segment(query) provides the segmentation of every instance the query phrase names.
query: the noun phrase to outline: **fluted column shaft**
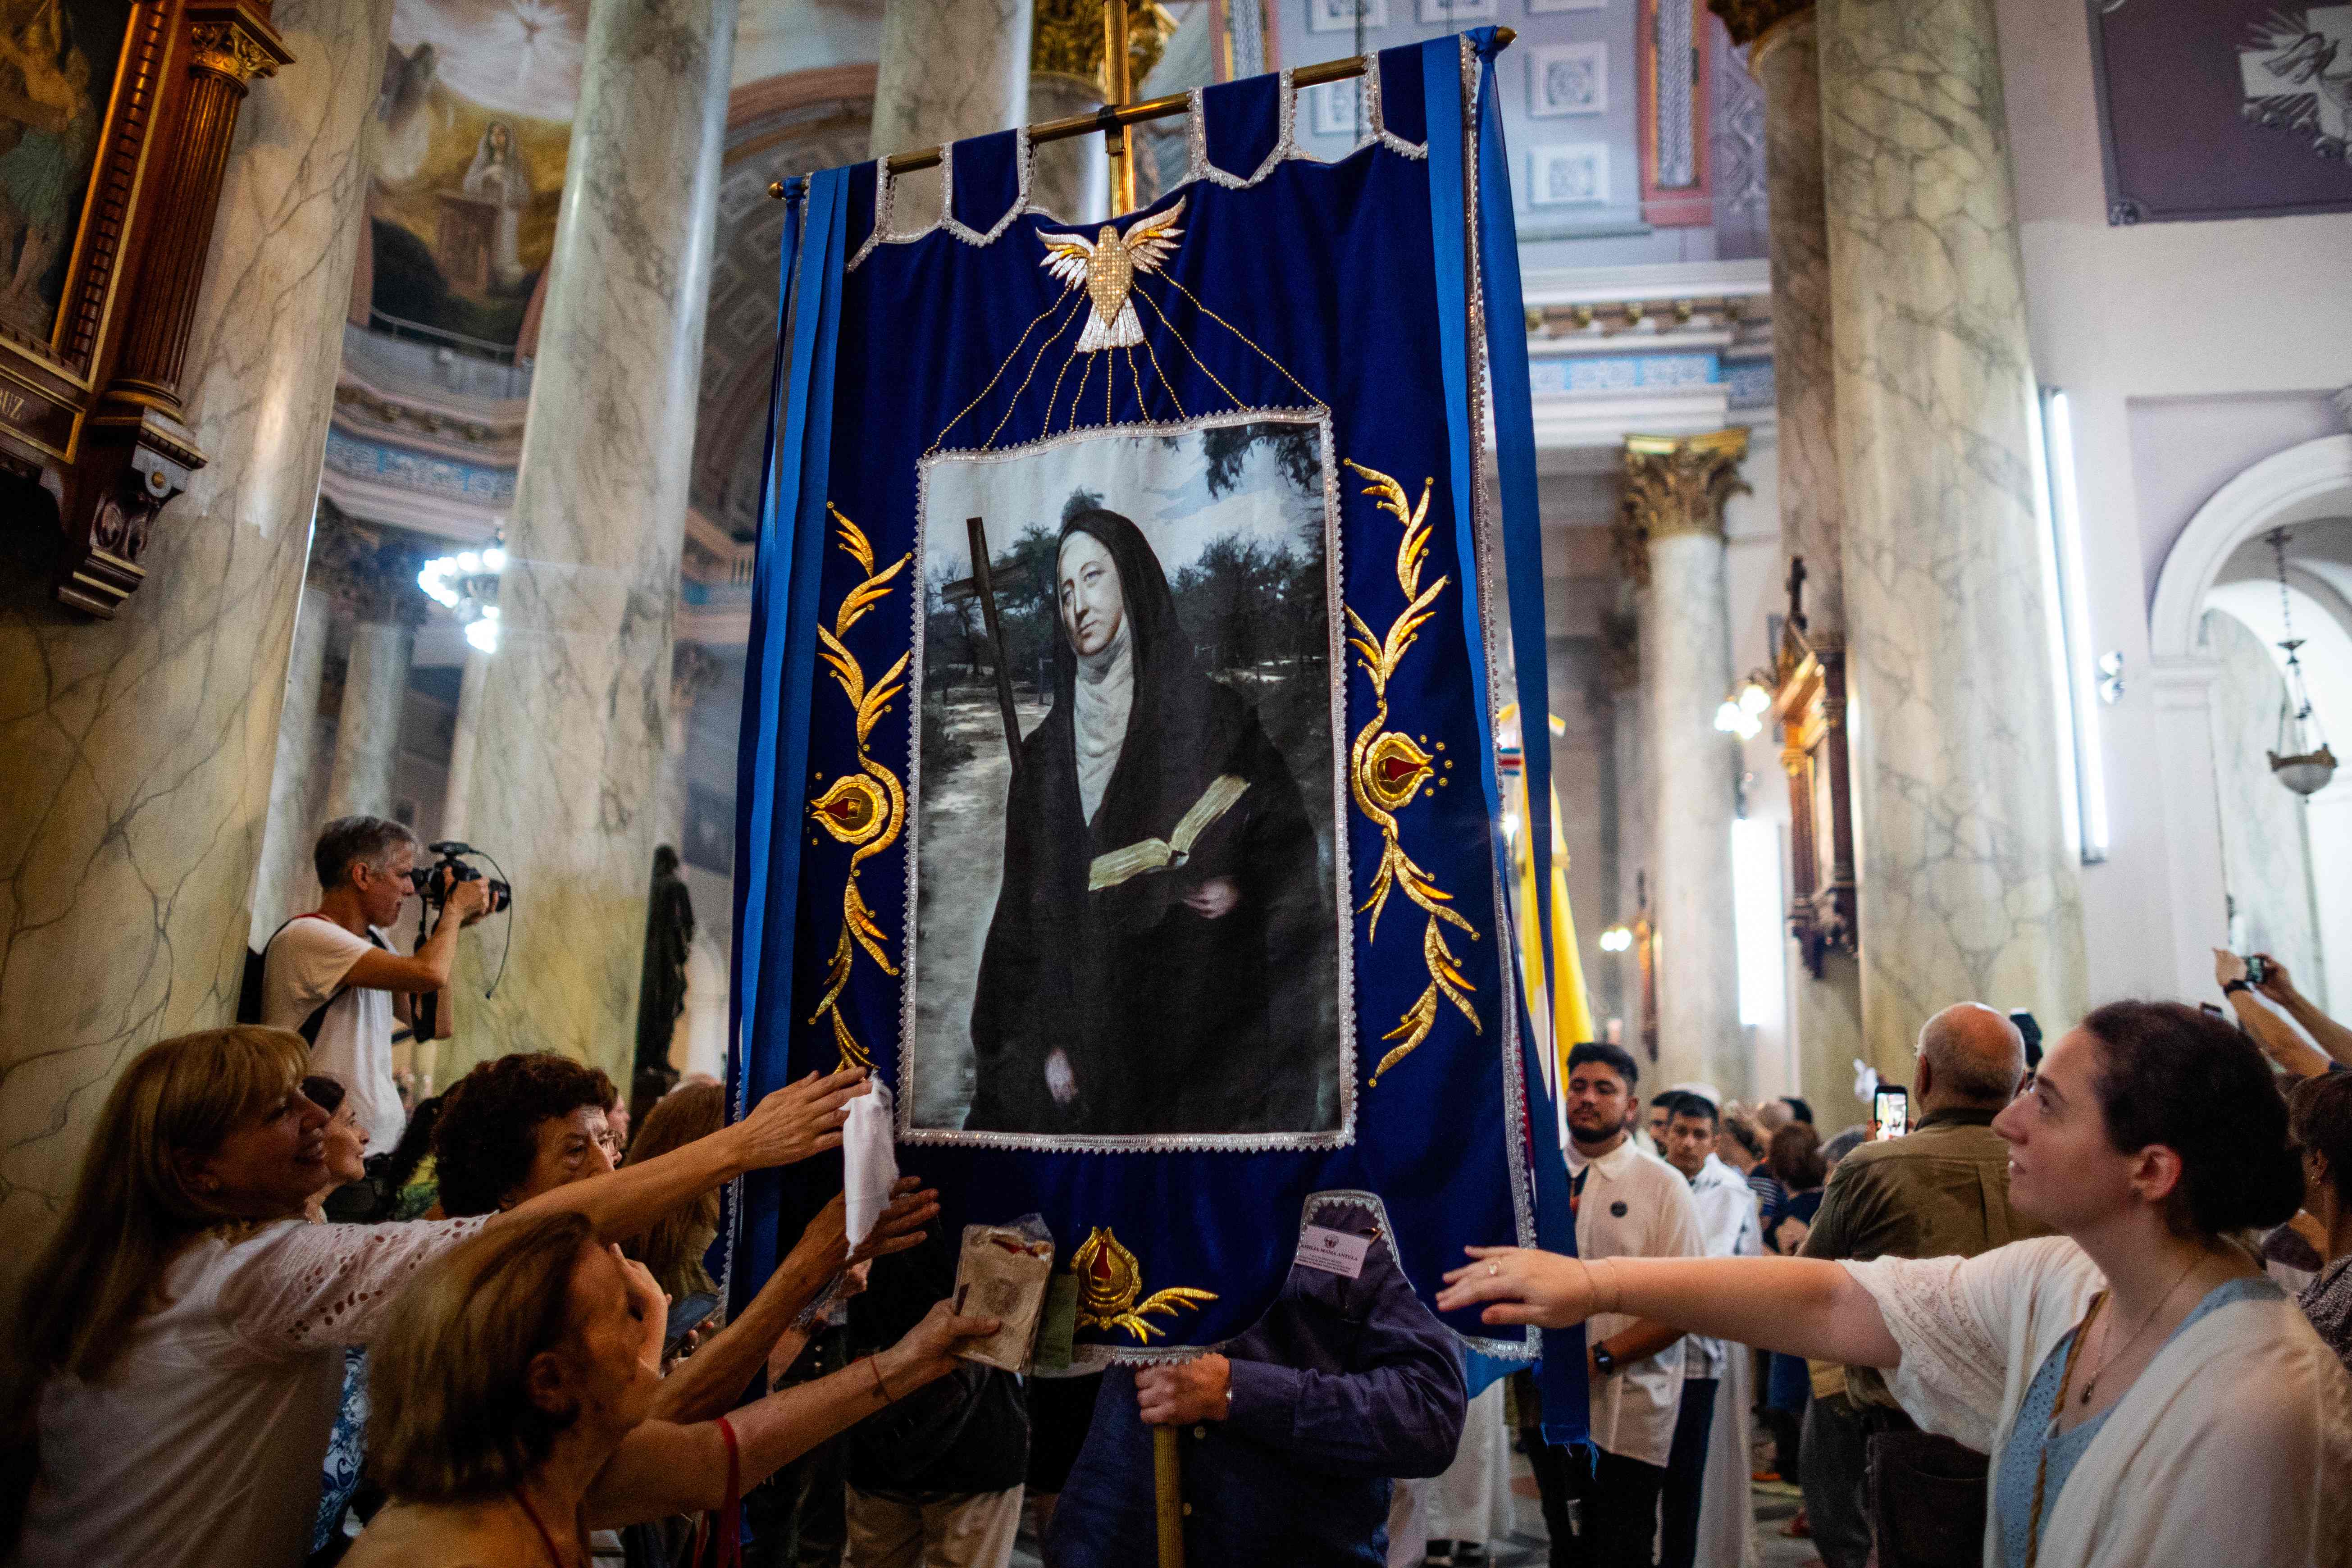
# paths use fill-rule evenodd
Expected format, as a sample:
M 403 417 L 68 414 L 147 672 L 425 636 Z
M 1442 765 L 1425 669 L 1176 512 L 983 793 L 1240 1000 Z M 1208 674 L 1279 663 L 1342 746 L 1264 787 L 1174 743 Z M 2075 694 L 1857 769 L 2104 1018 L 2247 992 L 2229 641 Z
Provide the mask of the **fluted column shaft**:
M 1858 842 L 1863 1017 L 1869 1055 L 1883 1072 L 1906 1073 L 1917 1026 L 1938 1007 L 1964 999 L 2032 1008 L 2049 1024 L 2070 1022 L 2084 1007 L 2085 987 L 2077 864 L 2065 840 L 2028 415 L 2032 383 L 1992 0 L 1822 0 L 1818 7 L 1848 648 L 1849 713 Z
M 736 9 L 735 0 L 590 0 L 583 78 L 499 597 L 501 636 L 484 680 L 467 837 L 500 859 L 515 885 L 513 948 L 496 997 L 483 1001 L 502 934 L 461 943 L 461 1009 L 447 1079 L 472 1062 L 514 1050 L 559 1049 L 624 1077 L 633 1052 L 656 774 L 662 746 Z
M 1629 437 L 1623 542 L 1637 582 L 1652 917 L 1656 934 L 1659 1085 L 1700 1078 L 1734 1095 L 1747 1092 L 1748 1056 L 1740 1029 L 1730 831 L 1737 810 L 1738 743 L 1713 726 L 1716 709 L 1730 688 L 1731 668 L 1723 502 L 1741 484 L 1737 465 L 1747 450 L 1746 430 L 1687 438 Z

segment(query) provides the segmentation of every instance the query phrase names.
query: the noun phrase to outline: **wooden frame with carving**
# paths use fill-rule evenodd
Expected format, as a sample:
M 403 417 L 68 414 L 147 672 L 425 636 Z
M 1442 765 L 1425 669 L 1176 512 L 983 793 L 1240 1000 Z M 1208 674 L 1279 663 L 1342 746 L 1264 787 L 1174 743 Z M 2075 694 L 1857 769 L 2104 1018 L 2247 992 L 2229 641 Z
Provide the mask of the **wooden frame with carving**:
M 160 511 L 206 460 L 183 420 L 180 381 L 236 120 L 252 78 L 270 75 L 292 59 L 270 23 L 268 0 L 0 0 L 0 16 L 21 9 L 44 43 L 37 60 L 80 97 L 79 109 L 54 107 L 58 92 L 31 89 L 0 97 L 0 134 L 13 150 L 33 135 L 47 136 L 64 160 L 87 138 L 90 150 L 87 176 L 70 178 L 71 237 L 47 323 L 17 308 L 0 321 L 0 502 L 26 513 L 35 488 L 53 496 L 63 531 L 55 596 L 69 608 L 110 617 L 144 578 L 139 560 Z M 8 253 L 12 273 L 36 238 L 54 247 L 64 238 L 55 210 L 45 237 L 25 214 Z M 121 43 L 110 58 L 94 58 L 81 46 L 79 28 L 101 46 L 120 16 Z
M 1825 957 L 1832 949 L 1850 955 L 1858 952 L 1859 935 L 1846 727 L 1843 639 L 1832 636 L 1807 637 L 1801 615 L 1792 615 L 1784 629 L 1777 661 L 1778 688 L 1771 712 L 1783 730 L 1782 764 L 1790 783 L 1791 890 L 1789 921 L 1812 978 L 1822 978 Z

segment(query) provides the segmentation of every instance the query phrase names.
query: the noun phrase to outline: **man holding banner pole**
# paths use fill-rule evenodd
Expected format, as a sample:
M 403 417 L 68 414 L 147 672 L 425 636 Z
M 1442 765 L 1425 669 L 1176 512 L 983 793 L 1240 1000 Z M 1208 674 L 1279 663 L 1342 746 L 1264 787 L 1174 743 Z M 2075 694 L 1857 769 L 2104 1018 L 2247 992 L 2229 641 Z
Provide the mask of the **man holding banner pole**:
M 1044 1548 L 1048 1568 L 1130 1568 L 1155 1531 L 1155 1443 L 1171 1432 L 1181 1453 L 1184 1561 L 1200 1566 L 1257 1562 L 1297 1566 L 1383 1563 L 1391 1478 L 1437 1476 L 1454 1459 L 1467 1402 L 1459 1361 L 1447 1331 L 1414 1294 L 1397 1264 L 1377 1205 L 1335 1196 L 1316 1201 L 1281 1295 L 1264 1320 L 1216 1353 L 1107 1371 L 1086 1447 L 1062 1492 Z

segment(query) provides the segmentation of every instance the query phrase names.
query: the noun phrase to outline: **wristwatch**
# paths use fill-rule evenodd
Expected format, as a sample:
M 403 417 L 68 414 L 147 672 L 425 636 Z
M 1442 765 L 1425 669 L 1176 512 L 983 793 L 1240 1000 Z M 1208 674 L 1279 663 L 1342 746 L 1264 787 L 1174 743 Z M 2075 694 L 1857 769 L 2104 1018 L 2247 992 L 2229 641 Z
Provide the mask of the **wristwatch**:
M 1604 1346 L 1595 1346 L 1592 1352 L 1592 1357 L 1595 1368 L 1604 1376 L 1614 1376 L 1619 1370 L 1618 1359 Z
M 2225 982 L 2221 987 L 2224 996 L 2243 991 L 2251 992 L 2253 988 L 2248 981 L 2242 978 Z

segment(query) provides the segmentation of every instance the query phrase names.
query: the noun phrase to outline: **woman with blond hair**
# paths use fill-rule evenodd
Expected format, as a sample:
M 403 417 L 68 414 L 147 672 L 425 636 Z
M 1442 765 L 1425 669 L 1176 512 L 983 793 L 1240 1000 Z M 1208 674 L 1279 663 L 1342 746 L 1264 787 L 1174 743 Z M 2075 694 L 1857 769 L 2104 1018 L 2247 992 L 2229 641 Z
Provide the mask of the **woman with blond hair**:
M 463 1243 L 418 1276 L 393 1305 L 373 1351 L 372 1466 L 393 1497 L 345 1560 L 350 1568 L 418 1568 L 455 1563 L 530 1564 L 533 1568 L 585 1568 L 588 1531 L 691 1510 L 719 1510 L 724 1533 L 741 1492 L 803 1452 L 954 1369 L 962 1342 L 996 1331 L 995 1319 L 956 1317 L 944 1300 L 896 1345 L 819 1380 L 773 1394 L 715 1420 L 686 1426 L 648 1418 L 658 1385 L 667 1300 L 646 1269 L 604 1244 L 578 1215 L 554 1214 L 514 1224 Z
M 326 1181 L 325 1114 L 300 1092 L 308 1048 L 294 1032 L 241 1026 L 180 1036 L 142 1050 L 119 1076 L 98 1118 L 61 1224 L 30 1272 L 19 1307 L 24 1354 L 0 1394 L 11 1427 L 0 1517 L 0 1546 L 24 1565 L 136 1563 L 146 1568 L 226 1563 L 275 1568 L 303 1560 L 348 1345 L 371 1342 L 392 1298 L 421 1267 L 480 1229 L 572 1214 L 594 1235 L 614 1239 L 733 1176 L 834 1148 L 862 1074 L 811 1078 L 769 1096 L 743 1121 L 669 1156 L 596 1182 L 573 1184 L 499 1215 L 368 1226 L 305 1223 L 304 1205 Z

